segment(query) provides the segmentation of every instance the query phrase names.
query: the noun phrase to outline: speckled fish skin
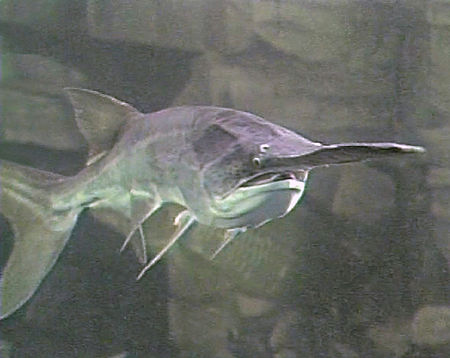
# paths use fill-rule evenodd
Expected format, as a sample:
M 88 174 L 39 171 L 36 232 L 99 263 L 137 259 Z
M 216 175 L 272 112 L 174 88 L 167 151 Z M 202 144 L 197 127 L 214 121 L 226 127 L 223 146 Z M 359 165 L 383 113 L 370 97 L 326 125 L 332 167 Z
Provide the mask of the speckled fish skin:
M 249 113 L 225 108 L 202 106 L 188 106 L 171 108 L 150 114 L 142 114 L 128 104 L 93 90 L 66 89 L 74 108 L 75 118 L 90 147 L 90 154 L 86 167 L 73 177 L 65 177 L 4 161 L 0 162 L 1 198 L 1 210 L 11 224 L 15 236 L 13 249 L 1 276 L 2 301 L 0 319 L 6 318 L 23 305 L 35 292 L 61 253 L 82 210 L 97 207 L 110 207 L 129 218 L 129 233 L 124 246 L 131 241 L 141 262 L 146 263 L 145 242 L 141 228 L 142 223 L 165 203 L 176 203 L 187 208 L 174 222 L 178 227 L 166 248 L 146 268 L 150 267 L 196 222 L 234 232 L 260 226 L 273 219 L 284 216 L 295 207 L 303 193 L 308 171 L 314 167 L 352 162 L 392 155 L 424 152 L 421 147 L 393 143 L 353 143 L 329 145 L 311 141 L 294 132 Z

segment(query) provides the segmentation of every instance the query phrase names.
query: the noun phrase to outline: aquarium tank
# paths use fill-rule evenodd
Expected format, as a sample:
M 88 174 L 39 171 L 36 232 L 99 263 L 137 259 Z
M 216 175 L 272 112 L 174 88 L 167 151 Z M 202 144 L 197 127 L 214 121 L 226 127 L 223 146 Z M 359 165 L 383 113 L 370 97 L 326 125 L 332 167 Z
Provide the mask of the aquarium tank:
M 177 106 L 215 106 L 245 111 L 321 143 L 364 142 L 391 142 L 422 146 L 425 153 L 312 169 L 301 200 L 286 216 L 240 233 L 215 255 L 224 241 L 224 228 L 198 224 L 183 235 L 139 280 L 135 279 L 146 263 L 167 245 L 183 207 L 172 203 L 164 206 L 140 225 L 145 239 L 145 256 L 138 255 L 131 244 L 121 249 L 130 230 L 124 212 L 101 206 L 82 211 L 62 251 L 35 290 L 15 311 L 0 320 L 0 356 L 7 358 L 39 357 L 150 358 L 439 358 L 450 357 L 450 146 L 450 2 L 441 0 L 273 0 L 0 0 L 0 172 L 4 174 L 11 162 L 65 176 L 74 176 L 103 155 L 93 158 L 91 144 L 64 88 L 80 88 L 107 94 L 146 114 Z M 10 203 L 6 196 L 9 182 L 0 174 L 0 266 L 4 269 L 18 244 L 13 221 L 1 213 Z M 32 229 L 38 219 L 19 209 L 16 215 Z M 222 150 L 212 138 L 202 147 L 205 152 L 214 147 L 216 155 Z M 8 287 L 0 287 L 0 304 L 8 296 Z M 34 268 L 43 263 L 23 258 L 22 262 Z M 165 145 L 164 154 L 170 155 L 177 141 Z M 37 242 L 42 239 L 41 231 L 30 232 Z M 101 124 L 90 133 L 104 135 Z M 29 277 L 17 274 L 17 286 Z M 165 131 L 175 130 L 168 120 Z

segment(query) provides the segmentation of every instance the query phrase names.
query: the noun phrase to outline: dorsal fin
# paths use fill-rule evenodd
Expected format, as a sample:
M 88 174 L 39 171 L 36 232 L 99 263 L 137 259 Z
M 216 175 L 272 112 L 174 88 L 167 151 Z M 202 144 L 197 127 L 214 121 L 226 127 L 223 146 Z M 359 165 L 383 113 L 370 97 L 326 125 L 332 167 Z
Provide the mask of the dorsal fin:
M 130 117 L 139 112 L 129 104 L 118 100 L 112 97 L 95 91 L 77 88 L 64 88 L 69 97 L 74 109 L 75 115 L 75 119 L 80 130 L 89 144 L 89 157 L 87 163 L 89 165 L 101 158 L 105 153 L 111 149 L 120 130 Z

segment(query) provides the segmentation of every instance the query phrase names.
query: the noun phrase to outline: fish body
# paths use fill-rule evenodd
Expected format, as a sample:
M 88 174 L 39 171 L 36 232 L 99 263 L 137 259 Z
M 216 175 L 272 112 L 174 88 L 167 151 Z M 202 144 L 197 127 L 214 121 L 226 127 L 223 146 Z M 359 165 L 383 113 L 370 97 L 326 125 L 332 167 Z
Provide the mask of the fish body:
M 64 210 L 75 207 L 110 206 L 115 208 L 121 203 L 132 206 L 135 200 L 154 201 L 153 205 L 159 206 L 166 202 L 176 203 L 185 207 L 195 216 L 197 221 L 203 224 L 224 228 L 234 228 L 240 225 L 236 222 L 235 204 L 249 198 L 252 187 L 235 191 L 242 181 L 260 173 L 251 160 L 258 155 L 258 146 L 263 145 L 268 136 L 261 138 L 260 143 L 252 143 L 252 150 L 245 150 L 246 143 L 239 143 L 239 133 L 228 132 L 218 124 L 225 118 L 235 117 L 241 121 L 251 123 L 252 119 L 259 124 L 262 119 L 249 113 L 215 107 L 192 106 L 171 108 L 151 114 L 135 114 L 125 125 L 111 149 L 98 160 L 88 166 L 77 175 L 61 183 L 60 187 L 54 189 L 53 209 Z M 285 186 L 287 191 L 303 190 L 303 180 L 292 180 L 284 185 L 278 185 L 279 189 Z M 218 167 L 226 166 L 239 172 L 226 177 Z M 251 226 L 246 219 L 242 219 L 242 226 Z M 273 123 L 265 122 L 267 126 L 277 128 Z M 246 203 L 256 209 L 261 205 Z M 245 163 L 241 164 L 241 155 L 245 157 Z M 240 210 L 244 213 L 250 210 L 246 207 Z M 258 191 L 262 192 L 265 186 L 261 185 Z M 268 190 L 273 191 L 267 184 Z
M 88 142 L 90 150 L 86 167 L 73 177 L 66 177 L 0 160 L 1 210 L 11 224 L 15 238 L 13 249 L 1 276 L 1 300 L 0 319 L 6 318 L 18 309 L 32 296 L 54 264 L 68 239 L 81 211 L 98 207 L 107 207 L 121 213 L 128 219 L 129 231 L 122 249 L 130 242 L 144 267 L 139 277 L 157 262 L 172 245 L 196 222 L 226 230 L 225 240 L 214 256 L 239 233 L 285 215 L 293 209 L 303 194 L 309 171 L 315 167 L 352 162 L 392 155 L 424 152 L 422 147 L 391 143 L 349 143 L 328 145 L 308 140 L 299 134 L 265 120 L 253 114 L 232 109 L 206 106 L 188 106 L 171 108 L 148 114 L 141 113 L 128 104 L 92 90 L 66 89 L 73 106 L 78 127 Z M 165 248 L 148 263 L 145 238 L 142 231 L 142 224 L 165 203 L 177 203 L 185 208 L 175 220 L 176 229 Z

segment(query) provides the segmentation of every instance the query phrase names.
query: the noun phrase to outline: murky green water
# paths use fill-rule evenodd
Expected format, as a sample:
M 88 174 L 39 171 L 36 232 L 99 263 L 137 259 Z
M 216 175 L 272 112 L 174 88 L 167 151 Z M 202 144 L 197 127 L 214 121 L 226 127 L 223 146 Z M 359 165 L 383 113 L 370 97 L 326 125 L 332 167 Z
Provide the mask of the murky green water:
M 72 176 L 82 167 L 87 150 L 62 87 L 90 88 L 115 96 L 146 112 L 183 104 L 219 105 L 249 111 L 322 142 L 368 141 L 393 141 L 426 146 L 427 155 L 313 170 L 304 200 L 289 216 L 242 235 L 211 262 L 208 258 L 221 241 L 223 232 L 198 226 L 138 283 L 134 279 L 141 268 L 131 250 L 118 254 L 125 235 L 113 229 L 118 218 L 106 212 L 84 213 L 56 266 L 27 305 L 1 323 L 1 357 L 268 357 L 423 358 L 448 356 L 450 342 L 449 269 L 449 215 L 450 45 L 450 5 L 445 1 L 305 1 L 233 0 L 221 1 L 85 0 L 81 1 L 3 0 L 0 4 L 2 78 L 0 88 L 1 110 L 0 158 Z M 169 236 L 178 207 L 167 207 L 143 227 L 155 254 Z M 1 259 L 4 263 L 14 242 L 10 227 L 4 219 L 0 221 Z

